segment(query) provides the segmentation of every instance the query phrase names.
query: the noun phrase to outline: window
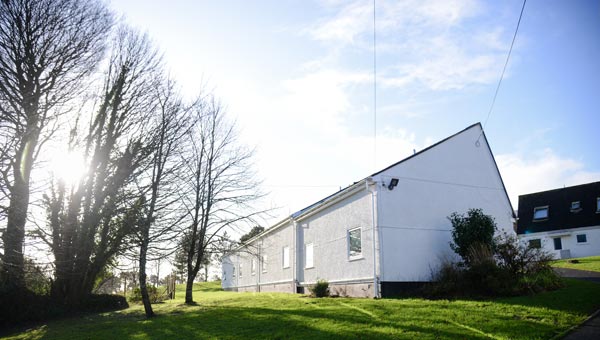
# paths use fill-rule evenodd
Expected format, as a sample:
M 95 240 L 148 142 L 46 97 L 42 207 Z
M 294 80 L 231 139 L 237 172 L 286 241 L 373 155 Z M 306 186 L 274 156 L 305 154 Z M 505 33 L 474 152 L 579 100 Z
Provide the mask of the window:
M 571 203 L 571 207 L 570 211 L 573 212 L 578 212 L 582 210 L 581 207 L 581 202 L 579 201 L 575 201 Z
M 239 271 L 238 269 L 239 275 L 238 273 L 240 279 L 241 277 L 242 279 L 242 267 L 243 267 L 241 263 L 239 265 Z
M 262 258 L 262 273 L 266 273 L 267 271 L 267 255 L 263 255 Z
M 538 249 L 542 248 L 541 247 L 541 239 L 532 239 L 528 241 L 529 245 L 529 248 Z
M 283 268 L 289 268 L 290 266 L 289 258 L 290 254 L 290 250 L 287 246 L 283 248 Z
M 549 207 L 547 206 L 542 206 L 540 207 L 535 207 L 534 210 L 533 220 L 544 220 L 548 218 L 549 214 Z
M 576 234 L 577 243 L 587 243 L 587 235 L 585 234 L 578 234 L 577 236 Z
M 361 234 L 361 228 L 356 228 L 348 231 L 348 244 L 349 256 L 352 257 L 357 257 L 362 255 Z
M 596 212 L 599 213 L 600 213 L 600 197 L 598 197 L 597 200 L 597 207 Z
M 305 268 L 312 268 L 314 267 L 313 256 L 313 249 L 314 247 L 312 243 L 310 243 L 305 245 Z
M 256 259 L 252 259 L 251 262 L 251 275 L 255 275 L 256 273 Z
M 555 238 L 553 239 L 554 243 L 554 249 L 557 250 L 561 250 L 562 248 L 562 243 L 561 238 Z
M 234 279 L 236 275 L 235 272 L 235 266 L 233 266 L 232 271 L 232 276 Z

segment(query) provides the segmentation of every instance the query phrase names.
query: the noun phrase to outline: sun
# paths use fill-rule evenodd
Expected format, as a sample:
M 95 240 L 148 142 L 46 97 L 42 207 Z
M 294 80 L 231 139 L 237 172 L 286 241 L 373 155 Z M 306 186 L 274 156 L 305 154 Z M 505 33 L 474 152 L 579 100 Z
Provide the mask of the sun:
M 86 168 L 84 158 L 81 153 L 74 151 L 68 151 L 66 152 L 57 152 L 52 155 L 51 166 L 51 171 L 54 177 L 65 182 L 67 184 L 71 186 L 76 185 L 86 172 Z

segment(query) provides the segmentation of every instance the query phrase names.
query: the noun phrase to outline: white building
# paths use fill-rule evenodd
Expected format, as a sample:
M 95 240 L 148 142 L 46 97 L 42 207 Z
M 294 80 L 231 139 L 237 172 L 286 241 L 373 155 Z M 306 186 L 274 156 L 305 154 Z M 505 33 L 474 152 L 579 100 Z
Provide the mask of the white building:
M 494 217 L 500 231 L 513 232 L 514 215 L 507 193 L 480 123 L 471 126 L 320 201 L 288 217 L 252 239 L 224 258 L 222 266 L 222 285 L 225 290 L 255 291 L 304 292 L 304 288 L 323 278 L 329 282 L 333 294 L 355 296 L 390 296 L 402 290 L 431 280 L 432 275 L 443 259 L 456 257 L 448 245 L 451 240 L 451 224 L 447 218 L 453 212 L 463 213 L 472 208 L 481 208 L 485 213 Z
M 517 231 L 520 240 L 531 247 L 542 248 L 559 259 L 600 255 L 600 182 L 585 184 L 519 196 L 518 226 Z

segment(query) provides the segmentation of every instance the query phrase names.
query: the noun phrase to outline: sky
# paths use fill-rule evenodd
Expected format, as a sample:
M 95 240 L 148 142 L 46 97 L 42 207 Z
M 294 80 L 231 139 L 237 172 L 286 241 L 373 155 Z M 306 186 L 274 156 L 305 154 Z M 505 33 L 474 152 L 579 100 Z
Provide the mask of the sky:
M 255 149 L 254 165 L 267 196 L 261 204 L 277 209 L 263 222 L 267 226 L 322 198 L 477 122 L 485 122 L 519 17 L 522 1 L 430 0 L 376 1 L 376 116 L 374 110 L 373 1 L 309 0 L 245 1 L 164 1 L 121 0 L 108 3 L 126 23 L 148 34 L 161 50 L 170 73 L 190 98 L 203 90 L 213 91 L 237 125 L 241 143 Z M 529 0 L 526 6 L 511 57 L 494 107 L 484 129 L 514 207 L 518 206 L 518 195 L 600 180 L 599 134 L 600 114 L 600 1 Z

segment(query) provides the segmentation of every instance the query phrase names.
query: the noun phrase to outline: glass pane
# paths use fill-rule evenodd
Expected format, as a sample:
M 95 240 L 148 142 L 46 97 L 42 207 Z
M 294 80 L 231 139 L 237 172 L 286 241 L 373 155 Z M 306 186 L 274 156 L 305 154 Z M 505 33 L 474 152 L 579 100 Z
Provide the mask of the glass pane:
M 362 251 L 361 244 L 361 230 L 359 227 L 358 229 L 350 230 L 349 233 L 349 255 L 351 256 L 355 256 L 360 255 Z
M 262 262 L 262 272 L 265 273 L 267 272 L 267 255 L 263 255 Z
M 314 264 L 313 261 L 313 244 L 307 244 L 305 247 L 306 251 L 305 258 L 306 261 L 305 266 L 307 268 L 312 268 Z
M 586 234 L 579 234 L 581 235 L 577 235 L 577 242 L 579 243 L 583 243 L 587 242 L 587 238 Z
M 541 240 L 539 239 L 531 239 L 533 240 L 529 240 L 529 247 L 532 248 L 538 249 L 541 248 Z
M 284 247 L 283 252 L 283 266 L 284 268 L 288 268 L 289 266 L 289 247 Z
M 535 208 L 534 213 L 534 219 L 544 219 L 548 217 L 548 208 Z
M 552 239 L 554 240 L 554 249 L 556 250 L 560 250 L 562 249 L 562 245 L 561 238 L 556 238 Z

